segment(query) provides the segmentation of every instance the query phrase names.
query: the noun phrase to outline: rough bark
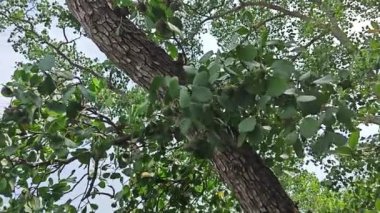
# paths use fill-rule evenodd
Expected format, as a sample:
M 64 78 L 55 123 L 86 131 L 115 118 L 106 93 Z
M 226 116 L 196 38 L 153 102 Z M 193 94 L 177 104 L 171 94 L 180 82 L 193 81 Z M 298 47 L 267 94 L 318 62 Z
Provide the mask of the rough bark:
M 106 55 L 111 60 L 120 68 L 125 71 L 134 82 L 143 87 L 148 88 L 151 82 L 155 76 L 164 75 L 177 76 L 182 80 L 183 78 L 181 70 L 165 51 L 147 38 L 147 36 L 130 21 L 124 18 L 120 27 L 120 17 L 110 8 L 105 0 L 66 0 L 66 1 L 71 12 L 81 24 L 88 36 Z M 297 210 L 294 204 L 283 189 L 278 180 L 271 170 L 265 166 L 258 154 L 248 146 L 244 146 L 241 148 L 228 147 L 222 151 L 216 151 L 212 159 L 215 169 L 223 180 L 236 195 L 244 211 L 249 212 L 296 212 Z

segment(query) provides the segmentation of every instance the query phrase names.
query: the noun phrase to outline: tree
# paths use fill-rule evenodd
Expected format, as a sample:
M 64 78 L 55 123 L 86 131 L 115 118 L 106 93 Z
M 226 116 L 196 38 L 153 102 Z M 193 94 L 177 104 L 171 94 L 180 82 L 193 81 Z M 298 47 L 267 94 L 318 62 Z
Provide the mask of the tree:
M 41 1 L 9 1 L 1 3 L 2 27 L 14 26 L 14 33 L 11 37 L 15 50 L 21 52 L 30 62 L 18 66 L 13 78 L 1 91 L 4 96 L 13 97 L 11 105 L 5 110 L 1 124 L 0 142 L 2 163 L 0 185 L 1 194 L 10 198 L 9 211 L 19 211 L 24 208 L 75 211 L 73 198 L 62 204 L 58 203 L 65 195 L 71 193 L 87 176 L 88 182 L 77 208 L 99 208 L 90 198 L 107 195 L 114 200 L 113 207 L 128 210 L 144 209 L 148 211 L 196 209 L 220 210 L 239 209 L 258 212 L 298 212 L 297 207 L 282 187 L 275 174 L 281 176 L 281 171 L 298 171 L 306 154 L 318 162 L 329 157 L 344 163 L 340 165 L 326 162 L 326 169 L 337 172 L 360 167 L 343 156 L 358 157 L 357 162 L 362 159 L 359 154 L 366 145 L 372 150 L 378 150 L 378 138 L 372 143 L 360 143 L 358 124 L 363 123 L 378 123 L 380 87 L 378 74 L 380 61 L 379 50 L 379 26 L 375 20 L 378 1 L 355 2 L 317 1 L 278 1 L 271 3 L 260 1 L 241 1 L 236 4 L 228 1 L 193 1 L 182 3 L 178 1 L 107 1 L 67 0 L 68 10 L 63 5 Z M 70 28 L 78 35 L 86 34 L 110 60 L 102 63 L 88 59 L 75 49 L 75 40 L 70 40 L 65 33 Z M 209 52 L 200 57 L 200 44 L 196 36 L 202 32 L 206 22 L 211 22 L 210 31 L 218 39 L 221 49 L 218 53 Z M 378 182 L 376 158 L 363 164 L 367 166 L 355 179 L 370 183 L 375 187 Z M 371 28 L 365 32 L 349 35 L 350 25 L 359 15 L 371 21 Z M 88 170 L 81 176 L 75 175 L 76 169 L 61 178 L 65 166 L 78 162 Z M 47 31 L 53 23 L 63 31 L 65 41 L 58 41 L 50 38 Z M 379 192 L 368 193 L 369 203 L 359 205 L 354 208 L 374 208 Z M 227 191 L 210 170 L 211 166 L 234 195 L 223 198 Z M 117 192 L 107 179 L 118 179 L 122 184 L 121 190 Z M 348 184 L 347 175 L 333 176 L 332 180 Z M 132 89 L 127 89 L 128 77 L 141 87 Z M 24 189 L 20 195 L 17 187 Z M 38 29 L 39 24 L 43 24 L 42 30 Z M 147 95 L 141 88 L 149 90 Z

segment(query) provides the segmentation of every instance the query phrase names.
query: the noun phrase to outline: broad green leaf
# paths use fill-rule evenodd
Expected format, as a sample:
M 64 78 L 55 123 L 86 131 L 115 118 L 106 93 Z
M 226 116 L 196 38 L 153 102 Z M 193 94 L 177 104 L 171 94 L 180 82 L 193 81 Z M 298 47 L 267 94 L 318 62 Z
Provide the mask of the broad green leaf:
M 270 77 L 269 84 L 267 90 L 267 94 L 270 96 L 275 97 L 279 96 L 285 92 L 287 90 L 288 86 L 287 80 L 283 78 L 274 76 L 276 77 Z
M 55 91 L 56 87 L 55 83 L 50 75 L 47 75 L 42 83 L 38 86 L 38 90 L 40 94 L 45 95 L 49 95 L 53 93 Z
M 209 83 L 211 84 L 215 82 L 219 77 L 221 66 L 220 62 L 214 61 L 209 65 L 208 69 L 209 71 Z
M 249 33 L 250 32 L 246 27 L 242 26 L 239 27 L 234 31 L 241 35 L 245 35 Z
M 375 84 L 373 90 L 374 88 L 374 92 L 377 97 L 380 98 L 380 82 L 379 82 Z
M 68 147 L 70 148 L 74 148 L 78 146 L 75 142 L 70 139 L 65 137 L 64 144 Z
M 56 73 L 58 76 L 63 78 L 67 80 L 72 80 L 75 76 L 69 71 L 65 70 L 63 71 L 57 71 Z
M 298 139 L 298 133 L 295 131 L 294 131 L 290 133 L 285 137 L 285 142 L 290 145 L 292 145 L 296 143 Z
M 301 75 L 299 78 L 300 81 L 304 81 L 310 78 L 311 76 L 311 72 L 309 72 L 311 71 L 307 72 Z
M 296 71 L 294 65 L 290 61 L 284 60 L 276 60 L 271 66 L 274 72 L 274 75 L 277 76 L 282 77 L 288 79 L 291 75 L 293 73 Z
M 4 97 L 13 97 L 14 93 L 13 95 L 13 92 L 9 87 L 5 86 L 3 88 L 2 86 L 1 93 Z
M 0 149 L 6 147 L 7 145 L 7 139 L 5 135 L 5 133 L 0 133 Z
M 200 102 L 207 102 L 211 101 L 212 97 L 212 93 L 209 88 L 200 86 L 193 86 L 192 89 L 192 94 L 191 96 L 193 100 Z
M 238 128 L 240 133 L 250 132 L 254 130 L 256 125 L 256 119 L 253 117 L 250 117 L 246 118 L 239 123 Z
M 351 149 L 355 150 L 359 142 L 360 134 L 360 132 L 358 131 L 355 131 L 351 132 L 351 133 L 348 140 L 348 145 Z
M 305 137 L 305 138 L 309 138 L 315 135 L 319 129 L 319 123 L 316 119 L 309 117 L 302 119 L 300 126 L 300 131 L 301 135 Z
M 195 75 L 194 81 L 193 79 L 193 84 L 199 86 L 207 86 L 209 83 L 209 74 L 207 72 L 203 71 L 200 72 Z
M 236 49 L 237 55 L 238 58 L 243 61 L 254 61 L 254 60 L 257 55 L 257 51 L 256 47 L 252 45 L 248 45 L 244 46 L 242 45 L 238 45 Z
M 200 63 L 202 64 L 207 62 L 211 57 L 214 53 L 212 52 L 214 51 L 209 51 L 203 55 L 199 60 Z
M 318 138 L 316 142 L 312 145 L 312 150 L 315 154 L 320 155 L 327 152 L 329 149 L 332 143 L 331 138 L 327 137 L 327 135 L 323 135 L 323 136 Z
M 8 182 L 6 181 L 8 180 L 3 177 L 0 177 L 0 194 L 3 194 L 7 188 Z
M 316 100 L 316 97 L 311 95 L 301 95 L 297 97 L 297 101 L 300 102 L 310 102 Z
M 169 29 L 176 33 L 180 35 L 182 35 L 182 31 L 175 25 L 169 22 L 167 22 Z
M 190 106 L 191 100 L 188 90 L 186 87 L 182 87 L 180 91 L 179 102 L 181 108 L 186 108 Z
M 289 106 L 284 109 L 282 110 L 281 111 L 279 115 L 281 119 L 289 119 L 295 117 L 297 115 L 297 111 L 295 107 L 293 106 Z
M 346 146 L 339 146 L 341 147 L 337 147 L 335 150 L 335 152 L 341 155 L 350 156 L 354 153 L 353 152 L 351 148 Z
M 47 108 L 53 111 L 60 113 L 62 113 L 66 111 L 66 105 L 57 101 L 48 101 L 46 104 Z
M 75 92 L 76 90 L 76 86 L 71 84 L 67 86 L 62 92 L 63 94 L 62 99 L 65 104 L 69 99 L 70 101 L 70 99 Z
M 177 27 L 180 31 L 183 30 L 183 25 L 181 19 L 177 17 L 170 17 L 169 19 L 169 23 L 171 23 Z
M 246 133 L 242 133 L 240 134 L 239 134 L 237 142 L 237 146 L 240 147 L 243 145 L 246 140 L 247 134 Z
M 380 211 L 380 198 L 377 198 L 375 204 L 376 210 L 379 211 Z
M 304 149 L 303 145 L 300 140 L 298 140 L 293 144 L 293 148 L 298 158 L 303 158 L 305 156 Z
M 83 97 L 89 101 L 93 101 L 95 100 L 95 96 L 94 93 L 89 90 L 84 86 L 80 84 L 81 85 L 78 85 L 79 90 L 83 96 Z
M 323 77 L 314 81 L 313 82 L 313 83 L 318 84 L 328 84 L 332 83 L 334 79 L 333 79 L 331 75 L 327 75 Z
M 169 95 L 173 98 L 177 98 L 179 96 L 180 90 L 178 79 L 179 78 L 174 77 L 172 78 L 171 79 L 169 83 Z
M 332 132 L 328 132 L 327 135 L 328 138 L 331 138 L 331 140 L 335 145 L 339 147 L 345 145 L 347 142 L 347 138 L 341 134 L 340 133 Z
M 55 63 L 55 57 L 51 55 L 46 55 L 44 58 L 39 61 L 38 66 L 42 71 L 49 71 L 54 67 Z
M 8 157 L 11 156 L 16 153 L 16 152 L 18 148 L 16 145 L 13 145 L 5 147 L 2 151 L 4 152 L 4 155 Z
M 348 129 L 352 129 L 353 127 L 352 120 L 353 115 L 354 117 L 354 112 L 347 108 L 347 106 L 343 105 L 341 105 L 336 115 L 338 121 L 344 124 Z
M 82 109 L 82 106 L 80 102 L 74 101 L 70 101 L 66 109 L 66 114 L 68 118 L 75 119 L 79 113 Z
M 375 20 L 371 20 L 370 25 L 371 23 L 371 27 L 373 27 L 375 29 L 379 30 L 380 28 L 379 22 L 378 24 Z M 379 211 L 380 209 L 380 208 L 378 209 Z
M 180 128 L 181 133 L 185 135 L 187 134 L 189 129 L 191 128 L 192 122 L 190 118 L 183 118 L 180 122 L 179 126 Z
M 153 101 L 157 99 L 157 92 L 158 92 L 160 87 L 164 85 L 165 81 L 163 77 L 162 76 L 158 76 L 153 79 L 149 89 L 150 100 Z

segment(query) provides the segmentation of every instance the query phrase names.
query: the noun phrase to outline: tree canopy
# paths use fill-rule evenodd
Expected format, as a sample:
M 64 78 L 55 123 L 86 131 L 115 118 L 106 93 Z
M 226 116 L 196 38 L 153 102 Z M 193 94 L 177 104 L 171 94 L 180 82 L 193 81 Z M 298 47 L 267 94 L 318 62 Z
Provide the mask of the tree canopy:
M 376 0 L 357 1 L 281 0 L 265 1 L 187 0 L 108 1 L 70 0 L 63 1 L 43 0 L 0 1 L 0 30 L 11 30 L 8 41 L 25 59 L 17 64 L 11 81 L 2 86 L 1 94 L 11 100 L 0 121 L 0 207 L 7 212 L 91 212 L 104 209 L 127 212 L 235 212 L 246 211 L 269 212 L 311 211 L 315 212 L 380 211 L 380 130 L 362 135 L 368 125 L 380 125 L 380 21 L 378 17 L 380 2 Z M 77 43 L 83 37 L 89 37 L 109 59 L 102 61 L 90 58 L 78 50 Z M 204 53 L 201 38 L 207 32 L 217 39 L 219 50 Z M 321 181 L 305 169 L 305 164 L 314 164 L 320 167 L 327 176 Z M 51 35 L 52 30 L 63 32 L 59 39 Z

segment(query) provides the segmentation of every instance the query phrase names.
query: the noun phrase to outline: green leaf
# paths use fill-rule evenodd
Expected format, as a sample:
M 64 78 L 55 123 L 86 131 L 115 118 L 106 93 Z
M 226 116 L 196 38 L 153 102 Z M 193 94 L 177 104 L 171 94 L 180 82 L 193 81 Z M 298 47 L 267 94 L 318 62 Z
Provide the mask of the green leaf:
M 117 179 L 121 177 L 120 173 L 112 173 L 110 177 L 112 179 Z
M 300 131 L 301 135 L 305 137 L 305 138 L 309 138 L 315 135 L 319 129 L 320 124 L 319 123 L 316 119 L 309 117 L 303 119 L 300 125 Z
M 212 93 L 209 88 L 200 86 L 193 86 L 192 89 L 192 99 L 199 102 L 203 102 L 203 103 L 211 101 L 212 97 Z
M 65 145 L 70 148 L 75 148 L 79 146 L 74 142 L 68 138 L 65 137 L 64 142 Z
M 380 198 L 377 198 L 375 204 L 376 210 L 379 211 L 380 211 Z
M 300 140 L 297 140 L 295 144 L 293 144 L 293 148 L 298 158 L 303 158 L 305 156 L 304 149 L 303 145 Z
M 215 82 L 219 77 L 221 66 L 220 62 L 214 61 L 209 65 L 208 69 L 209 71 L 209 83 L 211 84 Z
M 179 102 L 181 108 L 186 108 L 190 106 L 191 101 L 189 93 L 187 88 L 186 87 L 182 87 L 180 91 Z
M 173 98 L 177 98 L 179 96 L 180 90 L 178 79 L 179 78 L 173 77 L 169 82 L 169 95 Z
M 192 124 L 192 122 L 190 118 L 184 118 L 180 121 L 180 125 L 179 125 L 181 133 L 185 135 L 186 135 Z
M 0 194 L 4 193 L 7 188 L 8 182 L 6 181 L 8 180 L 2 177 L 0 177 Z
M 370 25 L 371 23 L 371 27 L 373 27 L 375 29 L 379 30 L 380 29 L 380 25 L 374 20 L 371 20 Z M 378 209 L 379 211 L 380 209 L 380 208 Z
M 281 111 L 279 115 L 281 119 L 289 119 L 295 117 L 297 115 L 297 111 L 295 107 L 293 106 L 289 106 L 287 107 Z
M 46 104 L 47 108 L 58 113 L 62 113 L 66 112 L 66 105 L 57 101 L 48 101 Z
M 331 145 L 331 138 L 329 138 L 326 134 L 321 137 L 318 138 L 316 142 L 312 145 L 312 150 L 315 154 L 320 155 L 327 152 L 329 149 Z
M 357 145 L 358 145 L 360 136 L 360 132 L 358 131 L 355 131 L 351 132 L 351 133 L 348 140 L 348 145 L 351 149 L 355 150 L 353 149 L 356 149 Z
M 293 73 L 296 71 L 294 65 L 290 61 L 284 60 L 275 60 L 271 66 L 274 72 L 274 75 L 277 76 L 282 77 L 288 79 L 291 75 Z
M 39 61 L 38 66 L 42 71 L 48 71 L 52 69 L 54 67 L 55 63 L 55 57 L 52 55 L 46 55 L 44 58 Z
M 92 209 L 97 210 L 98 209 L 98 205 L 93 203 L 91 203 L 90 206 Z
M 304 81 L 310 78 L 311 76 L 311 72 L 309 71 L 305 73 L 300 76 L 299 79 L 300 81 Z
M 8 146 L 3 149 L 4 155 L 8 157 L 16 153 L 16 152 L 18 148 L 17 146 L 13 145 L 9 146 Z
M 180 35 L 182 35 L 182 31 L 175 25 L 169 22 L 167 22 L 169 29 L 176 33 Z
M 327 75 L 323 77 L 314 81 L 313 82 L 313 83 L 318 84 L 329 84 L 333 82 L 333 79 L 331 75 Z
M 66 114 L 68 118 L 75 119 L 76 117 L 82 109 L 81 103 L 76 101 L 70 101 L 66 109 Z
M 298 139 L 298 133 L 295 131 L 294 131 L 290 133 L 285 137 L 285 142 L 290 145 L 292 145 L 296 143 Z
M 93 101 L 95 100 L 95 96 L 94 93 L 89 90 L 84 86 L 80 84 L 81 85 L 78 85 L 79 90 L 83 96 L 83 97 L 89 101 Z
M 257 55 L 257 50 L 255 46 L 251 45 L 248 45 L 244 46 L 240 45 L 236 47 L 237 56 L 238 58 L 243 61 L 253 61 Z
M 348 156 L 352 156 L 353 153 L 351 148 L 346 146 L 342 146 L 335 149 L 335 151 L 336 153 L 341 155 Z
M 38 87 L 38 92 L 43 95 L 49 95 L 53 93 L 55 91 L 56 87 L 55 83 L 50 75 L 47 75 L 44 80 Z
M 330 139 L 335 145 L 339 147 L 345 145 L 347 142 L 347 138 L 341 134 L 340 133 L 332 132 L 328 132 L 327 135 L 328 139 L 329 137 Z
M 194 81 L 193 79 L 193 84 L 199 86 L 207 86 L 209 83 L 209 74 L 207 72 L 203 71 L 200 72 L 195 75 Z
M 3 148 L 7 146 L 7 139 L 5 135 L 6 134 L 0 133 L 0 148 Z
M 297 102 L 309 102 L 313 101 L 317 99 L 315 96 L 309 95 L 301 95 L 297 97 Z
M 256 119 L 253 117 L 250 117 L 246 118 L 239 123 L 238 128 L 240 133 L 250 132 L 254 130 L 256 125 Z
M 67 80 L 71 80 L 75 77 L 70 71 L 64 70 L 63 71 L 59 71 L 55 73 L 58 75 L 58 76 L 63 78 Z
M 379 82 L 375 84 L 373 90 L 374 88 L 374 92 L 377 97 L 380 98 L 380 82 Z
M 202 64 L 207 62 L 211 57 L 214 53 L 212 52 L 214 51 L 209 51 L 203 55 L 199 60 L 200 63 Z
M 343 105 L 341 105 L 336 115 L 337 120 L 345 125 L 348 129 L 352 129 L 353 127 L 352 121 L 351 120 L 354 115 L 354 112 L 347 108 L 347 106 Z
M 275 97 L 279 96 L 285 92 L 288 87 L 288 84 L 286 79 L 279 77 L 271 77 L 269 81 L 268 89 L 267 90 L 267 94 L 270 96 Z
M 9 87 L 5 86 L 1 89 L 1 94 L 5 97 L 13 97 L 14 93 L 13 95 L 13 92 Z
M 237 146 L 240 147 L 243 145 L 246 140 L 247 136 L 247 133 L 242 133 L 240 134 L 239 134 L 237 142 Z
M 175 25 L 180 31 L 183 30 L 183 25 L 181 19 L 177 17 L 170 17 L 169 20 L 169 22 Z

